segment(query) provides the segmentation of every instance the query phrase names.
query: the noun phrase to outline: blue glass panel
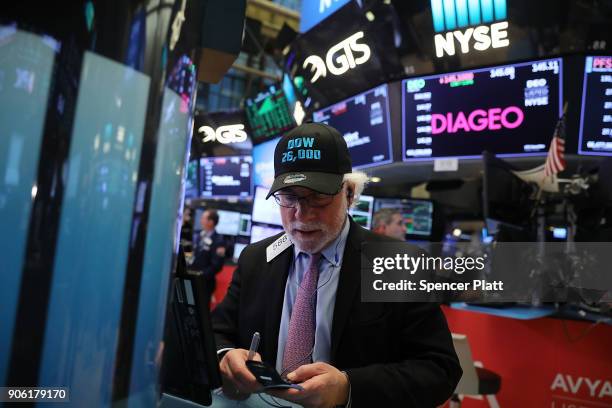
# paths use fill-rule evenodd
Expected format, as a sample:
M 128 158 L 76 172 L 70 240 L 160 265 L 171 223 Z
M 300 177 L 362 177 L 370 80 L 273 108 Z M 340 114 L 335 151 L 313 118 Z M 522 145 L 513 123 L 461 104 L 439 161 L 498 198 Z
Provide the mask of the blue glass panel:
M 480 8 L 480 0 L 468 0 L 469 17 L 470 25 L 477 25 L 481 23 Z
M 51 75 L 56 49 L 60 45 L 48 37 L 41 37 L 6 26 L 0 26 L 0 224 L 2 228 L 0 238 L 0 384 L 5 384 L 6 371 L 9 357 L 25 251 L 27 243 L 28 230 L 32 200 L 36 191 L 36 177 Z
M 150 78 L 125 66 L 87 51 L 84 56 L 67 170 L 67 182 L 62 209 L 39 382 L 41 386 L 68 386 L 71 392 L 70 399 L 73 406 L 110 406 L 111 393 L 122 301 L 136 181 L 141 149 Z
M 181 181 L 186 160 L 187 144 L 189 140 L 188 125 L 189 116 L 187 110 L 181 111 L 181 96 L 166 87 L 164 92 L 162 113 L 155 162 L 155 168 L 147 232 L 142 280 L 141 285 L 131 379 L 131 388 L 129 406 L 137 407 L 146 406 L 154 407 L 159 393 L 156 389 L 159 365 L 154 362 L 162 340 L 167 296 L 173 250 L 176 245 L 179 211 L 181 200 Z
M 455 0 L 456 6 L 457 19 L 457 23 L 458 27 L 465 27 L 469 25 L 468 11 L 467 0 Z
M 302 4 L 300 20 L 300 32 L 306 32 L 321 21 L 328 17 L 351 0 L 303 0 Z
M 506 19 L 507 15 L 506 6 L 506 0 L 494 0 L 495 14 L 495 19 L 498 20 L 502 20 Z
M 482 19 L 484 23 L 489 23 L 493 21 L 494 17 L 493 0 L 481 0 Z
M 444 12 L 446 30 L 452 30 L 457 27 L 455 11 L 455 5 L 454 0 L 443 0 Z

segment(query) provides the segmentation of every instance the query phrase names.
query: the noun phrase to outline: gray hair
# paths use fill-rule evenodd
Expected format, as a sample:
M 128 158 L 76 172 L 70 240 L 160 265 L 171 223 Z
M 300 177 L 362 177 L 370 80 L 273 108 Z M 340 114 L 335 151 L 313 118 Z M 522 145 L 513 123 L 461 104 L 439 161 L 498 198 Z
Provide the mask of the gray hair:
M 360 196 L 364 190 L 365 186 L 369 179 L 367 175 L 363 172 L 357 171 L 352 171 L 354 172 L 344 174 L 343 181 L 347 183 L 347 186 L 351 188 L 353 192 L 353 198 L 350 208 L 354 207 L 358 201 Z
M 397 214 L 401 215 L 400 209 L 396 208 L 382 208 L 375 213 L 373 219 L 372 225 L 372 229 L 378 228 L 384 225 L 385 226 L 389 225 L 392 221 L 393 215 Z

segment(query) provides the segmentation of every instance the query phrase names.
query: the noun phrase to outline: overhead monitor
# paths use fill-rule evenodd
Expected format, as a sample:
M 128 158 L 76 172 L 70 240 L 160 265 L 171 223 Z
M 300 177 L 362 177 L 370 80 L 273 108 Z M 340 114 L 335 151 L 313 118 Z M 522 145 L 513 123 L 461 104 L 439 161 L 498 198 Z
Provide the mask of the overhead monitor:
M 388 87 L 386 84 L 372 89 L 335 104 L 324 109 L 314 112 L 313 117 L 314 121 L 325 123 L 337 129 L 343 136 L 348 146 L 354 168 L 360 168 L 389 163 L 392 161 L 391 140 L 391 128 L 389 112 Z
M 251 223 L 251 215 L 249 214 L 240 214 L 238 233 L 239 235 L 248 236 L 250 235 Z
M 280 138 L 276 138 L 257 145 L 253 147 L 253 178 L 252 176 L 254 186 L 258 186 L 271 187 L 274 179 L 274 150 Z
M 584 74 L 579 139 L 579 154 L 612 156 L 612 56 L 590 56 L 586 58 Z
M 294 127 L 296 123 L 290 110 L 290 105 L 284 92 L 282 86 L 276 84 L 269 87 L 267 91 L 259 93 L 255 98 L 246 98 L 245 105 L 247 119 L 250 125 L 252 138 L 254 144 L 262 142 L 283 134 L 286 131 Z
M 239 234 L 240 220 L 242 215 L 238 212 L 222 210 L 216 210 L 219 217 L 219 221 L 215 228 L 217 233 L 224 235 L 230 235 L 235 236 Z
M 238 243 L 238 242 L 234 244 L 233 255 L 234 256 L 232 258 L 234 262 L 237 262 L 240 256 L 240 255 L 244 249 L 248 244 L 244 243 Z
M 256 224 L 253 224 L 251 230 L 251 238 L 250 242 L 253 243 L 257 242 L 269 237 L 277 234 L 283 231 L 283 229 L 278 227 L 274 227 Z
M 199 193 L 198 172 L 198 160 L 192 160 L 187 163 L 186 169 L 185 180 L 185 198 L 197 198 Z
M 353 208 L 350 209 L 349 212 L 355 222 L 360 225 L 368 229 L 371 228 L 373 208 L 374 201 L 374 197 L 365 195 L 360 195 L 359 199 Z
M 259 186 L 256 186 L 253 202 L 252 216 L 251 218 L 253 222 L 264 223 L 274 225 L 281 225 L 279 207 L 272 196 L 266 201 L 266 196 L 269 190 L 270 189 Z
M 562 112 L 562 59 L 544 60 L 408 79 L 402 81 L 403 127 L 403 157 L 404 161 L 425 160 L 447 157 L 466 158 L 478 158 L 486 150 L 501 157 L 546 155 L 556 123 Z
M 252 156 L 230 156 L 228 157 L 222 157 L 200 158 L 200 177 L 202 185 L 201 198 L 230 197 L 251 197 L 251 174 Z
M 433 201 L 417 199 L 403 199 L 381 198 L 376 198 L 374 206 L 374 215 L 379 210 L 385 208 L 394 208 L 400 210 L 406 226 L 407 237 L 415 239 L 428 239 L 432 236 L 434 219 L 434 206 Z

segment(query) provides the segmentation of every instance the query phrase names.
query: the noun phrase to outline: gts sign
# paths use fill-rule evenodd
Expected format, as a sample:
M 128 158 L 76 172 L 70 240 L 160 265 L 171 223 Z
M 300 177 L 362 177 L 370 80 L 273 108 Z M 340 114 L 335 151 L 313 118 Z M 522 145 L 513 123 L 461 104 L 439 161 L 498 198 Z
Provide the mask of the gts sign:
M 235 124 L 233 125 L 226 125 L 218 127 L 216 130 L 209 126 L 202 126 L 198 128 L 198 132 L 204 135 L 202 141 L 205 143 L 217 141 L 223 144 L 238 143 L 246 141 L 247 137 L 247 134 L 244 130 L 244 124 Z
M 314 83 L 321 77 L 326 77 L 328 71 L 333 75 L 338 76 L 343 74 L 359 65 L 366 63 L 369 59 L 371 55 L 370 47 L 366 44 L 357 42 L 364 37 L 363 31 L 359 31 L 330 48 L 326 54 L 325 60 L 316 55 L 312 55 L 306 58 L 301 68 L 306 69 L 310 65 L 310 72 L 313 74 L 309 82 Z

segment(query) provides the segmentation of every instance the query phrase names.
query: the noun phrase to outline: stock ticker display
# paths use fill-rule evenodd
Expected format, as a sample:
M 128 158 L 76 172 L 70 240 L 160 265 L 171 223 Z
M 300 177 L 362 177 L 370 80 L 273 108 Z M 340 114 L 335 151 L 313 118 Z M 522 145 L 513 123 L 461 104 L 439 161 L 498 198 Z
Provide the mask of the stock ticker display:
M 590 56 L 586 58 L 583 86 L 579 140 L 579 154 L 606 155 L 612 156 L 612 57 Z
M 320 122 L 325 123 L 337 129 L 343 136 L 348 146 L 354 168 L 360 168 L 392 162 L 391 143 L 391 131 L 389 114 L 388 93 L 387 85 L 382 85 L 314 113 L 313 118 L 314 122 Z
M 224 157 L 204 158 L 200 159 L 200 178 L 202 185 L 201 198 L 224 197 L 251 197 L 251 178 L 252 156 L 231 156 L 229 157 Z
M 250 98 L 245 101 L 245 108 L 248 122 L 251 128 L 251 133 L 254 143 L 262 142 L 273 137 L 278 136 L 295 126 L 295 122 L 290 110 L 289 103 L 281 86 L 272 85 L 266 92 L 259 93 L 255 98 Z
M 403 157 L 406 161 L 444 157 L 479 158 L 485 149 L 501 157 L 545 155 L 547 151 L 556 123 L 562 111 L 562 59 L 550 59 L 467 71 L 407 79 L 402 82 L 403 136 Z

